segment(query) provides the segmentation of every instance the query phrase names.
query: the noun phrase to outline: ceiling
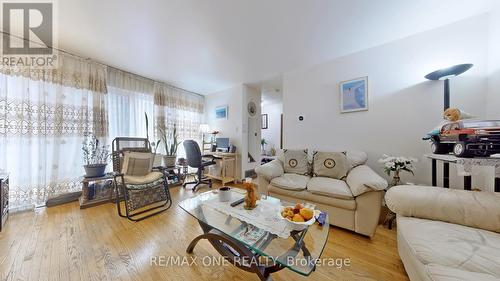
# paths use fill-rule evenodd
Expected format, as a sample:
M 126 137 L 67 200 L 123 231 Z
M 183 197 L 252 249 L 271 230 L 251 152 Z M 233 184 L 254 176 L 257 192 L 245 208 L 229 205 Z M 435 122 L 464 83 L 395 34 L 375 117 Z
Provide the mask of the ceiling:
M 260 83 L 259 85 L 255 85 L 254 87 L 259 87 L 261 91 L 261 105 L 266 106 L 278 104 L 282 104 L 283 97 L 282 92 L 282 81 L 281 77 L 277 77 Z
M 411 1 L 391 0 L 238 0 L 105 0 L 58 0 L 58 39 L 59 48 L 129 71 L 203 94 L 215 92 L 242 83 L 257 84 L 291 70 L 312 65 L 354 52 L 372 47 L 488 11 L 499 1 L 495 0 L 415 0 Z

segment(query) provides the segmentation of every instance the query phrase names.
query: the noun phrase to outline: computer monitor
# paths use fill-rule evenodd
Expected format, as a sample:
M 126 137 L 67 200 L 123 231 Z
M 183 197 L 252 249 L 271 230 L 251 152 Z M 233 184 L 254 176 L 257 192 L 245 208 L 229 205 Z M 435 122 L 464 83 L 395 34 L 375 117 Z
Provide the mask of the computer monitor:
M 216 143 L 217 149 L 225 149 L 229 148 L 230 144 L 229 143 L 229 138 L 216 138 Z

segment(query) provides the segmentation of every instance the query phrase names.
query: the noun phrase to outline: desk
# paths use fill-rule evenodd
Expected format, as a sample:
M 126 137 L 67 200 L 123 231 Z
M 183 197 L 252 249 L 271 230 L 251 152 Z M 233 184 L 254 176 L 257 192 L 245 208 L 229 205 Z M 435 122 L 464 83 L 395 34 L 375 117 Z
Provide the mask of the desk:
M 230 182 L 234 182 L 235 184 L 237 172 L 237 163 L 238 155 L 237 153 L 221 152 L 206 152 L 205 155 L 209 155 L 215 157 L 215 160 L 220 167 L 220 173 L 210 174 L 212 173 L 207 173 L 206 176 L 213 179 L 222 181 L 222 186 Z M 228 177 L 228 169 L 231 164 L 232 166 L 232 174 Z
M 437 187 L 437 161 L 443 162 L 443 187 L 449 188 L 449 164 L 454 163 L 463 166 L 465 171 L 464 180 L 464 190 L 471 190 L 472 174 L 472 166 L 491 166 L 495 168 L 495 183 L 494 192 L 500 192 L 500 158 L 495 158 L 491 157 L 485 158 L 460 158 L 453 155 L 447 154 L 426 154 L 424 156 L 432 160 L 432 185 Z

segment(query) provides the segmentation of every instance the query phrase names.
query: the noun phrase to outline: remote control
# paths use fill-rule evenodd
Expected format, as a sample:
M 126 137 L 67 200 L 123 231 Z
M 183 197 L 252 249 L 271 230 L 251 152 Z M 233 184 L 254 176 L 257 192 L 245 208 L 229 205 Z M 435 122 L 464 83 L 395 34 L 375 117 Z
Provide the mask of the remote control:
M 242 198 L 230 204 L 231 207 L 234 207 L 244 202 L 244 198 Z

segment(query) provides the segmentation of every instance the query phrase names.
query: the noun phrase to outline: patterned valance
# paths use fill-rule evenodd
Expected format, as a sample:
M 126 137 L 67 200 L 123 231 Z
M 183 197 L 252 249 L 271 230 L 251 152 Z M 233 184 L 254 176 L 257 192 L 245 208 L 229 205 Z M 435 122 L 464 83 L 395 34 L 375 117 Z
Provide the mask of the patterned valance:
M 85 59 L 62 52 L 57 52 L 53 57 L 55 58 L 54 63 L 56 67 L 48 69 L 42 68 L 33 68 L 28 66 L 16 67 L 11 67 L 3 65 L 0 69 L 0 72 L 7 75 L 23 76 L 33 80 L 39 80 L 71 87 L 79 89 L 87 89 L 94 92 L 107 93 L 106 83 L 107 71 L 107 67 L 87 59 Z
M 140 76 L 129 73 L 110 67 L 108 70 L 107 83 L 109 87 L 121 88 L 122 89 L 134 92 L 138 92 L 142 93 L 153 94 L 154 86 L 154 81 Z
M 194 94 L 184 90 L 177 88 L 171 86 L 163 83 L 155 83 L 154 96 L 154 101 L 156 106 L 160 106 L 175 109 L 179 109 L 199 113 L 204 113 L 204 97 L 199 95 Z

